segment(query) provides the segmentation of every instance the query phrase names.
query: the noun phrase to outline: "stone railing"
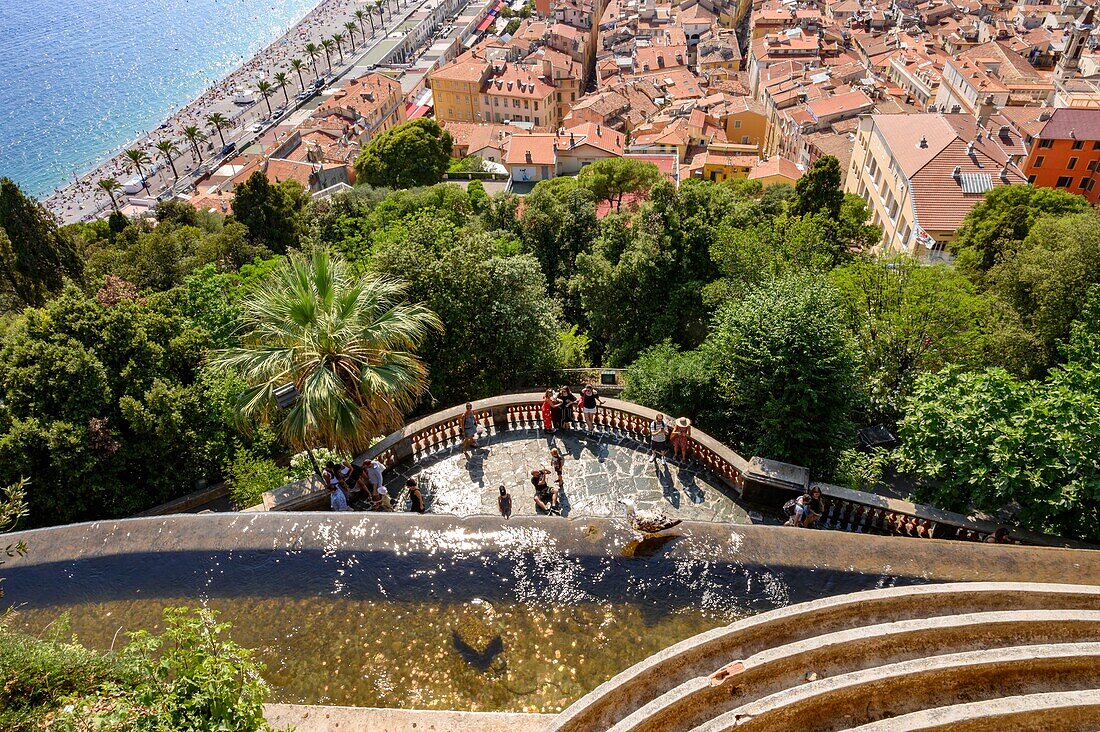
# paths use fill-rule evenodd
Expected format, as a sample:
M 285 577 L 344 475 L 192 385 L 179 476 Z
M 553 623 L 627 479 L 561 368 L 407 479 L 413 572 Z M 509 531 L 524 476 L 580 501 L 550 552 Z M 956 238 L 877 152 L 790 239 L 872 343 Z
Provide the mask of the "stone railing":
M 771 516 L 780 516 L 784 502 L 805 492 L 812 484 L 822 489 L 826 509 L 819 523 L 824 528 L 849 532 L 926 538 L 983 541 L 998 528 L 998 524 L 895 499 L 823 483 L 812 483 L 808 468 L 756 457 L 749 460 L 693 426 L 690 455 L 744 502 L 758 507 Z M 379 460 L 387 469 L 406 461 L 416 462 L 461 445 L 462 404 L 415 421 L 381 440 L 354 461 L 359 465 L 366 459 Z M 493 397 L 472 402 L 479 429 L 490 437 L 509 432 L 540 429 L 542 392 L 530 392 Z M 647 427 L 658 412 L 623 400 L 604 398 L 594 420 L 600 428 L 647 443 Z M 315 510 L 327 507 L 327 494 L 315 476 L 265 493 L 262 505 L 251 510 Z M 1011 537 L 1018 542 L 1035 545 L 1092 547 L 1061 538 L 1012 530 Z

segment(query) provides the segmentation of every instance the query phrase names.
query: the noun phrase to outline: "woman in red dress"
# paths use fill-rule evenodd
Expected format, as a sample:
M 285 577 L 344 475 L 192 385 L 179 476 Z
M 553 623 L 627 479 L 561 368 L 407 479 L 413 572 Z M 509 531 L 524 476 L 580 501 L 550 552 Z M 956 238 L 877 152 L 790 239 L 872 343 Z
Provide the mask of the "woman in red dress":
M 556 398 L 552 389 L 547 389 L 543 399 L 541 411 L 544 427 L 548 432 L 556 432 L 553 422 L 553 410 L 555 406 L 561 406 L 561 401 Z

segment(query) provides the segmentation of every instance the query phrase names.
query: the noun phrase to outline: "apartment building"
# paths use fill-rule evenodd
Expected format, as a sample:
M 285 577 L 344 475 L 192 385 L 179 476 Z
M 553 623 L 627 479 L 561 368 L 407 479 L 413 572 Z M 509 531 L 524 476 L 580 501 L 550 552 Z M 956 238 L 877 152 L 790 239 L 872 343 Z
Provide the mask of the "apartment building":
M 1011 160 L 1023 142 L 1011 133 L 993 134 L 978 125 L 972 115 L 925 113 L 918 114 L 869 115 L 861 117 L 850 166 L 847 171 L 845 191 L 859 194 L 873 210 L 873 223 L 883 227 L 882 248 L 888 252 L 908 253 L 927 258 L 942 257 L 947 244 L 952 241 L 964 216 L 988 191 L 997 186 L 1027 182 Z
M 1100 203 L 1100 186 L 1095 185 L 1100 156 L 1100 109 L 1047 109 L 1039 111 L 1037 119 L 1043 123 L 1030 142 L 1027 156 L 1022 167 L 1028 182 L 1037 186 L 1063 189 L 1084 196 L 1093 204 Z

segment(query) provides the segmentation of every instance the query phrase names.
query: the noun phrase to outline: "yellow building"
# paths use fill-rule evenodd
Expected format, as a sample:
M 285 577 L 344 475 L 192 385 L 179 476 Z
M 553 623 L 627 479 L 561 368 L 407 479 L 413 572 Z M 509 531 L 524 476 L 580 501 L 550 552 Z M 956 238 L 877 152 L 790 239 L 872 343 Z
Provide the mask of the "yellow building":
M 762 103 L 750 97 L 732 97 L 729 102 L 713 112 L 724 128 L 727 140 L 734 145 L 751 145 L 756 148 L 757 155 L 762 154 L 767 140 L 768 120 Z
M 576 62 L 551 49 L 543 49 L 522 62 L 486 59 L 483 48 L 476 48 L 430 74 L 428 83 L 433 93 L 435 117 L 441 122 L 505 123 L 514 122 L 529 124 L 542 128 L 557 129 L 562 119 L 561 110 L 566 109 L 579 93 L 579 85 L 571 71 L 575 70 Z
M 690 177 L 702 179 L 717 183 L 727 180 L 747 178 L 758 161 L 756 154 L 747 154 L 724 150 L 724 146 L 716 144 L 711 146 L 704 152 L 699 153 L 693 158 L 688 171 Z

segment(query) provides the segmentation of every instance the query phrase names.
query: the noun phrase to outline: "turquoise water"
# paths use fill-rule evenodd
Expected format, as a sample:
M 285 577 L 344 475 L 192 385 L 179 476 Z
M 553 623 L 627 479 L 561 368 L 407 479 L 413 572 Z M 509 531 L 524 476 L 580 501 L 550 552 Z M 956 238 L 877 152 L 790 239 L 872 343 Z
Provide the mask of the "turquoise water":
M 89 168 L 165 118 L 273 40 L 318 4 L 318 0 L 0 0 L 0 176 L 10 177 L 31 194 L 43 196 Z

